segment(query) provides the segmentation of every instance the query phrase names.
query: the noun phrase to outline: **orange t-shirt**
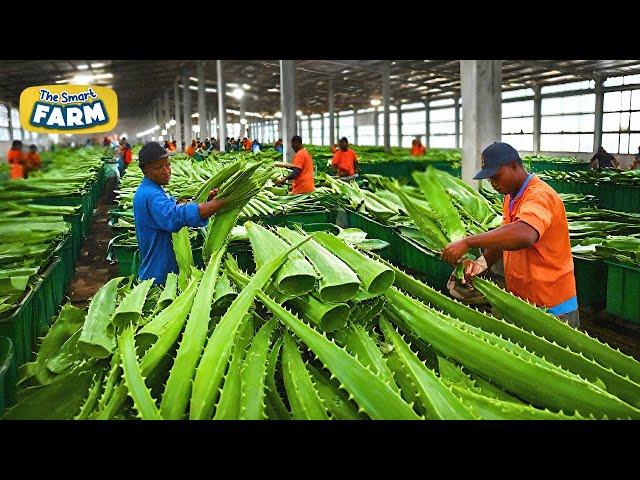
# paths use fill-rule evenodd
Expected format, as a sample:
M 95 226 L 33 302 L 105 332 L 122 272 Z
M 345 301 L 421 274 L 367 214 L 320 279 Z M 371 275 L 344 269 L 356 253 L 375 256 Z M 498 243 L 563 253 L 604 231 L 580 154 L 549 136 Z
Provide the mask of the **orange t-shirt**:
M 244 146 L 243 144 L 245 150 L 251 150 L 252 142 L 250 139 L 248 139 L 244 142 Z
M 10 149 L 8 153 L 8 157 L 7 159 L 8 163 L 11 167 L 10 172 L 10 179 L 17 179 L 24 178 L 24 170 L 23 166 L 25 162 L 25 157 L 22 151 Z
M 291 193 L 295 194 L 308 193 L 314 191 L 314 175 L 312 158 L 309 153 L 305 148 L 302 148 L 294 155 L 292 163 L 293 166 L 301 169 L 300 174 L 295 178 L 293 180 Z
M 195 148 L 191 145 L 190 145 L 186 147 L 185 152 L 188 156 L 193 156 L 195 152 Z
M 335 152 L 332 161 L 332 166 L 336 167 L 340 175 L 351 176 L 355 174 L 354 162 L 357 162 L 357 157 L 354 151 L 348 148 L 346 151 L 338 150 Z
M 514 251 L 504 251 L 503 256 L 506 285 L 509 291 L 522 298 L 530 301 L 540 307 L 552 308 L 576 296 L 576 287 L 567 218 L 563 202 L 555 191 L 534 174 L 522 195 L 514 203 L 511 213 L 509 213 L 510 195 L 505 195 L 503 203 L 503 225 L 519 221 L 523 221 L 535 229 L 539 234 L 539 240 L 529 248 Z
M 36 152 L 28 152 L 26 155 L 25 163 L 27 168 L 27 170 L 31 171 L 40 168 L 41 164 L 41 159 L 38 153 Z
M 421 156 L 426 154 L 426 150 L 424 146 L 421 144 L 417 145 L 412 146 L 411 151 L 411 155 L 416 156 Z

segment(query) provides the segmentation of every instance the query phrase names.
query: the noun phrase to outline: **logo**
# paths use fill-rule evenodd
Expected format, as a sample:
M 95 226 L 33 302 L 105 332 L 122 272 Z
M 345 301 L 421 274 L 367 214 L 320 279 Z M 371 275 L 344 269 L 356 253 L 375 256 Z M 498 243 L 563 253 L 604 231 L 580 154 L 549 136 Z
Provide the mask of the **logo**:
M 66 133 L 75 132 L 85 134 L 105 132 L 113 130 L 117 124 L 118 116 L 118 103 L 115 91 L 107 87 L 83 85 L 48 85 L 27 88 L 20 94 L 20 124 L 26 130 L 42 133 Z

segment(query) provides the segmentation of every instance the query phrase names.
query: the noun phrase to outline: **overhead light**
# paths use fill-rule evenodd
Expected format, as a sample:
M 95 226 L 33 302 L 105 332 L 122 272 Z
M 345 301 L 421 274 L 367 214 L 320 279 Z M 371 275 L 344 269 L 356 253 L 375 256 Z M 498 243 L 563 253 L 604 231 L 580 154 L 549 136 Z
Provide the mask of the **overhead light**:
M 237 87 L 240 86 L 236 83 L 227 83 L 226 85 L 230 87 Z
M 171 119 L 169 122 L 169 125 L 172 126 L 176 125 L 176 121 L 175 119 Z
M 103 73 L 105 74 L 101 74 L 93 75 L 94 80 L 95 79 L 98 79 L 113 78 L 113 74 L 111 73 Z
M 245 125 L 247 124 L 247 120 L 245 118 L 241 118 L 240 120 L 240 124 Z
M 372 106 L 379 106 L 381 103 L 380 99 L 372 99 L 370 102 Z
M 244 95 L 244 90 L 240 88 L 236 88 L 232 91 L 231 95 L 238 100 L 242 99 Z
M 279 93 L 280 90 L 277 88 L 270 88 L 266 91 L 273 93 Z
M 195 86 L 189 86 L 189 89 L 192 90 L 196 91 L 199 89 Z
M 167 130 L 165 128 L 164 130 L 163 128 L 162 133 L 163 136 L 167 134 Z
M 391 62 L 391 65 L 396 65 L 397 63 L 398 62 L 395 61 Z
M 68 79 L 64 79 L 62 80 L 56 80 L 55 83 L 57 84 L 68 83 L 69 80 Z
M 304 113 L 300 110 L 297 110 L 296 112 L 297 116 L 300 116 Z
M 155 125 L 153 128 L 154 132 L 155 131 L 160 129 L 160 126 L 159 125 Z
M 79 74 L 73 77 L 70 81 L 71 84 L 77 84 L 82 85 L 90 83 L 93 79 L 93 77 L 89 75 L 85 75 Z
M 346 69 L 341 72 L 341 73 L 345 74 L 350 72 L 350 70 Z
M 89 67 L 89 65 L 84 64 L 82 65 L 77 65 L 77 69 L 80 70 L 87 70 Z
M 196 82 L 198 81 L 198 78 L 194 77 L 189 77 L 190 80 Z
M 213 88 L 205 88 L 205 91 L 211 93 L 216 93 L 217 91 L 217 89 Z
M 103 67 L 106 65 L 103 63 L 92 63 L 91 66 L 91 68 L 97 68 L 95 69 Z
M 197 118 L 199 117 L 199 113 L 197 112 L 195 113 L 194 113 L 190 116 L 193 118 Z
M 277 118 L 282 118 L 282 113 L 279 111 L 277 112 L 273 115 Z
M 165 129 L 167 129 L 171 126 L 170 125 L 167 121 L 167 123 L 165 123 Z
M 242 87 L 244 90 L 248 90 L 251 89 L 251 86 L 247 84 L 243 84 Z

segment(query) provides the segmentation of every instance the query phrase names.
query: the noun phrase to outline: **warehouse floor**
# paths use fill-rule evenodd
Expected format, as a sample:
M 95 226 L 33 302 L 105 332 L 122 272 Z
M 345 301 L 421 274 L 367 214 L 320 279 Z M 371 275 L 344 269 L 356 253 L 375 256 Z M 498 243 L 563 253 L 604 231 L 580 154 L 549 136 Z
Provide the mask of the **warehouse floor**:
M 88 235 L 84 240 L 80 254 L 76 264 L 75 274 L 67 291 L 73 305 L 79 308 L 87 306 L 91 297 L 110 279 L 116 277 L 118 272 L 117 265 L 106 260 L 107 248 L 112 236 L 112 231 L 108 224 L 108 210 L 113 206 L 115 183 L 115 177 L 109 177 L 105 191 L 99 199 L 98 203 Z

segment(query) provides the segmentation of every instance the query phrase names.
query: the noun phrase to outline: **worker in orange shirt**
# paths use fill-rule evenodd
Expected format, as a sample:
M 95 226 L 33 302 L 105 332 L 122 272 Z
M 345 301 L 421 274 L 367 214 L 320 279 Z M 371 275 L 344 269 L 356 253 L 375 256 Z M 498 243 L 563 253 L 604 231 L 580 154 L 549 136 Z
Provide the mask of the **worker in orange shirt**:
M 441 258 L 452 264 L 458 264 L 470 248 L 483 248 L 483 255 L 475 261 L 464 259 L 465 281 L 487 270 L 501 258 L 503 259 L 506 288 L 514 294 L 533 303 L 573 327 L 578 328 L 580 324 L 568 224 L 564 205 L 558 194 L 534 174 L 527 172 L 517 151 L 507 143 L 495 142 L 482 152 L 482 169 L 473 179 L 489 179 L 493 188 L 503 195 L 503 226 L 487 232 L 468 236 L 445 247 Z
M 37 151 L 37 147 L 34 143 L 29 146 L 29 151 L 26 155 L 25 160 L 25 164 L 24 168 L 25 178 L 27 178 L 29 173 L 33 171 L 39 170 L 41 166 L 41 159 L 39 154 Z
M 253 143 L 249 138 L 245 137 L 243 140 L 243 147 L 245 151 L 250 151 Z
M 7 161 L 10 166 L 10 179 L 20 179 L 24 178 L 24 167 L 26 162 L 26 158 L 22 150 L 23 146 L 22 142 L 19 140 L 13 140 L 11 148 L 8 153 Z
M 195 140 L 192 140 L 191 144 L 185 149 L 185 153 L 189 156 L 191 157 L 194 155 L 196 148 L 197 145 Z
M 291 164 L 280 162 L 274 162 L 274 166 L 279 167 L 287 168 L 292 170 L 291 174 L 287 177 L 281 177 L 275 182 L 278 186 L 283 185 L 287 180 L 292 180 L 292 186 L 291 193 L 296 194 L 309 193 L 314 191 L 314 167 L 312 158 L 308 151 L 302 145 L 302 141 L 301 137 L 296 135 L 291 140 L 291 147 L 296 152 L 294 156 Z
M 422 144 L 419 138 L 415 138 L 412 142 L 411 155 L 416 156 L 422 156 L 426 154 L 426 148 Z
M 342 137 L 339 141 L 339 149 L 335 152 L 331 163 L 336 169 L 339 177 L 350 177 L 354 175 L 359 171 L 358 166 L 358 160 L 354 151 L 349 148 L 349 143 L 347 137 Z

